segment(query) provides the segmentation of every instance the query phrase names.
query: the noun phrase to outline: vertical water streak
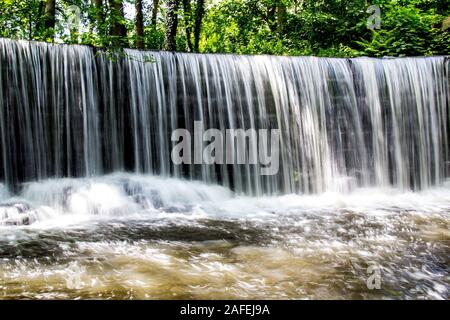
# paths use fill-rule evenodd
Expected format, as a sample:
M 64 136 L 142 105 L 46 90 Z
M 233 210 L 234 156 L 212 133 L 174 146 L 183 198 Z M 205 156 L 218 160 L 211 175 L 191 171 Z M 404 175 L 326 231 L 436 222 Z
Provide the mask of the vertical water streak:
M 96 69 L 91 48 L 80 46 L 60 46 L 29 42 L 0 39 L 1 78 L 9 80 L 2 87 L 1 95 L 0 126 L 2 149 L 4 180 L 9 184 L 16 184 L 20 182 L 51 177 L 58 177 L 102 174 L 100 135 L 98 119 L 98 111 L 96 79 Z
M 424 189 L 443 182 L 448 176 L 448 97 L 448 57 L 385 59 L 362 58 L 342 59 L 299 57 L 212 55 L 127 50 L 115 57 L 88 47 L 56 45 L 0 39 L 0 143 L 0 180 L 11 187 L 27 181 L 52 177 L 87 176 L 119 171 L 127 171 L 200 180 L 228 186 L 237 192 L 254 195 L 292 192 L 315 193 L 330 191 L 347 192 L 357 187 L 380 186 L 393 186 L 403 189 Z M 234 140 L 229 143 L 230 163 L 210 165 L 204 163 L 173 165 L 170 156 L 172 147 L 171 134 L 177 128 L 186 128 L 202 148 L 208 144 L 194 134 L 194 121 L 200 121 L 204 130 L 215 128 L 223 132 L 226 139 L 226 129 L 263 130 L 279 129 L 281 133 L 280 166 L 277 175 L 265 176 L 260 174 L 261 164 L 236 164 L 236 159 L 250 151 L 239 149 Z M 195 155 L 192 149 L 192 163 Z

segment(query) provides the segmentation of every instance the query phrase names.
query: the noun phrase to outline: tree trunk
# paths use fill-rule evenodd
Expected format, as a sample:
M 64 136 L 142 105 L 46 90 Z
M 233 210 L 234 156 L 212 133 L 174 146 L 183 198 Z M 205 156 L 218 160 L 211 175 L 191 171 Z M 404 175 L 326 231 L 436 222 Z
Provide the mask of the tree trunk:
M 151 23 L 153 27 L 156 27 L 157 20 L 157 16 L 159 7 L 159 0 L 153 0 L 153 4 L 152 13 Z
M 272 5 L 267 9 L 267 16 L 266 20 L 271 31 L 273 32 L 277 29 L 275 27 L 276 23 L 275 21 L 276 15 L 275 16 L 276 11 L 276 6 Z
M 280 3 L 277 6 L 277 31 L 279 35 L 283 34 L 285 21 L 286 13 L 286 7 L 284 4 Z
M 166 27 L 166 37 L 165 41 L 164 50 L 169 51 L 176 51 L 176 34 L 178 23 L 178 19 L 177 12 L 178 8 L 179 0 L 168 0 L 167 6 Z
M 124 47 L 128 46 L 127 33 L 125 22 L 122 0 L 109 0 L 110 9 L 112 21 L 110 26 L 111 44 L 114 46 L 119 46 Z
M 42 36 L 44 27 L 43 26 L 45 22 L 45 17 L 44 13 L 45 7 L 45 2 L 41 1 L 39 2 L 37 19 L 32 36 L 30 40 L 35 39 L 41 40 L 41 36 Z M 33 4 L 30 4 L 30 22 L 32 22 L 31 16 L 32 14 L 32 10 L 31 5 Z
M 205 1 L 203 0 L 197 0 L 196 14 L 195 18 L 194 37 L 194 51 L 197 52 L 199 51 L 199 45 L 201 29 L 201 26 L 204 13 L 204 9 Z
M 190 0 L 183 0 L 184 19 L 186 35 L 187 43 L 188 48 L 190 52 L 193 52 L 193 48 L 191 36 L 191 7 Z
M 46 37 L 53 39 L 54 39 L 55 32 L 56 18 L 56 0 L 47 0 L 45 7 L 45 13 L 44 24 L 46 31 Z
M 95 18 L 97 23 L 97 27 L 99 30 L 104 23 L 104 17 L 103 4 L 103 0 L 93 0 L 95 8 Z
M 106 35 L 105 17 L 103 4 L 103 0 L 91 0 L 93 1 L 93 5 L 95 9 L 95 16 L 91 18 L 95 21 L 94 22 L 98 37 L 102 46 L 105 45 L 104 40 Z
M 144 30 L 143 15 L 143 11 L 142 0 L 136 0 L 136 19 L 135 23 L 136 31 L 136 46 L 139 50 L 144 48 Z

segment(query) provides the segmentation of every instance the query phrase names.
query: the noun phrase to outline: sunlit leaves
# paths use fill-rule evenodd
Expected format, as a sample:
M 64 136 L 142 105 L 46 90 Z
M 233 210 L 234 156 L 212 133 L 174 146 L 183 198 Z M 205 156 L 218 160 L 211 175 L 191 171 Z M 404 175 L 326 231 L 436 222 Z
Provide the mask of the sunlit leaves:
M 347 57 L 360 55 L 379 56 L 392 55 L 396 56 L 413 55 L 450 54 L 450 29 L 448 0 L 371 0 L 370 3 L 364 0 L 206 0 L 206 10 L 201 29 L 200 52 L 229 53 L 311 55 Z M 127 41 L 119 42 L 135 47 L 134 16 L 129 14 L 124 17 L 116 12 L 111 12 L 108 1 L 104 0 L 100 8 L 96 7 L 94 0 L 57 0 L 56 42 L 87 44 L 100 47 L 107 47 L 119 43 L 115 36 L 111 36 L 111 27 L 115 21 L 124 24 L 127 29 Z M 53 41 L 42 22 L 45 0 L 0 0 L 0 37 L 46 41 Z M 152 1 L 144 0 L 144 40 L 146 48 L 159 50 L 163 47 L 164 39 L 166 9 L 163 0 L 155 25 L 150 24 Z M 187 42 L 185 26 L 193 27 L 190 15 L 179 9 L 180 26 L 176 38 L 177 50 L 187 50 Z M 381 9 L 381 29 L 373 31 L 368 29 L 366 23 L 369 15 L 366 11 L 369 4 L 378 5 Z M 68 27 L 66 8 L 71 5 L 79 6 L 81 12 L 80 27 L 75 33 L 70 31 Z M 124 0 L 126 5 L 134 7 L 134 0 Z M 280 6 L 284 6 L 284 17 L 280 16 Z M 191 1 L 193 13 L 197 1 Z M 277 28 L 281 22 L 283 27 Z

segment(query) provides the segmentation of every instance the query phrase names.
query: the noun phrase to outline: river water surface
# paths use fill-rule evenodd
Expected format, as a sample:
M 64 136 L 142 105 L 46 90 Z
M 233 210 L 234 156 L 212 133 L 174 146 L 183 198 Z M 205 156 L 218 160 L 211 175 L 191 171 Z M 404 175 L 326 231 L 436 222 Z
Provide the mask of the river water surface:
M 138 175 L 117 174 L 93 179 L 58 179 L 27 184 L 17 196 L 11 196 L 4 188 L 0 188 L 0 222 L 0 298 L 5 299 L 225 299 L 448 299 L 450 286 L 450 189 L 447 185 L 415 193 L 388 189 L 358 189 L 348 194 L 326 193 L 315 195 L 288 195 L 265 197 L 247 197 L 235 195 L 226 188 L 181 180 Z M 370 289 L 367 284 L 379 274 L 380 288 Z M 19 220 L 30 225 L 16 225 Z

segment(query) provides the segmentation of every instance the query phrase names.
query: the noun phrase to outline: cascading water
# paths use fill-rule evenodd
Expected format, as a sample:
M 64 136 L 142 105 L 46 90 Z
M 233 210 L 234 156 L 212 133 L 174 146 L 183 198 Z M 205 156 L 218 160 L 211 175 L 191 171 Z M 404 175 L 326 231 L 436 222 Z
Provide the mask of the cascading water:
M 4 298 L 275 298 L 449 298 L 448 263 L 450 234 L 449 135 L 449 59 L 445 57 L 332 59 L 308 57 L 209 55 L 128 50 L 114 55 L 88 47 L 57 45 L 0 39 L 0 246 L 0 286 Z M 194 121 L 201 121 L 205 129 L 280 129 L 280 171 L 274 175 L 259 175 L 260 164 L 219 165 L 195 164 L 176 165 L 171 160 L 171 132 L 182 127 L 194 133 Z M 381 290 L 367 289 L 367 266 L 381 266 L 383 278 Z M 240 154 L 236 144 L 233 151 Z
M 3 184 L 0 184 L 0 201 L 2 201 L 2 200 L 7 198 L 9 195 L 9 194 L 6 188 Z
M 448 176 L 448 60 L 444 57 L 388 59 L 326 59 L 322 58 L 180 54 L 126 50 L 124 58 L 114 59 L 110 56 L 84 46 L 62 46 L 6 40 L 0 40 L 1 82 L 0 117 L 1 179 L 10 185 L 32 180 L 56 177 L 89 176 L 118 171 L 127 171 L 197 179 L 210 183 L 219 183 L 248 194 L 341 191 L 357 186 L 394 186 L 405 189 L 423 189 L 442 182 Z M 170 152 L 175 143 L 170 138 L 173 130 L 183 127 L 193 132 L 194 121 L 202 121 L 205 128 L 230 129 L 281 129 L 280 171 L 274 176 L 258 175 L 258 165 L 174 165 L 170 158 Z

